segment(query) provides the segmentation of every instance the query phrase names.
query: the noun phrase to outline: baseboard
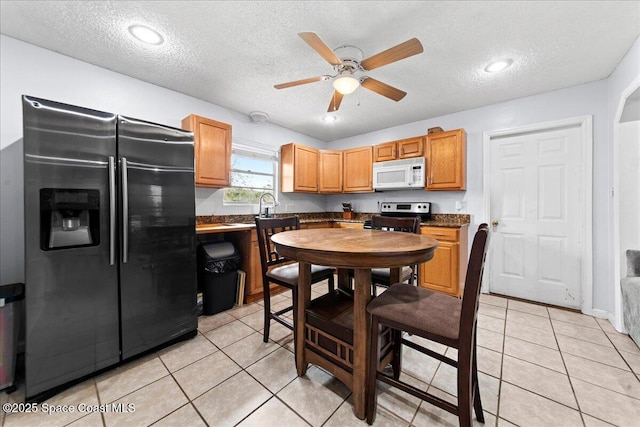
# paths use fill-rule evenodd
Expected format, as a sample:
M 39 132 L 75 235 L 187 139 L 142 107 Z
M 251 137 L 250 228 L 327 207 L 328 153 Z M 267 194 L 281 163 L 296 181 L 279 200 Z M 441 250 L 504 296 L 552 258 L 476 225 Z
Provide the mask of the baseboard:
M 624 325 L 620 325 L 620 328 L 617 327 L 613 313 L 600 309 L 592 309 L 590 313 L 585 313 L 597 318 L 604 319 L 608 320 L 614 328 L 617 331 L 621 333 L 627 333 L 625 329 L 624 330 Z
M 610 321 L 613 325 L 613 315 L 610 313 L 604 310 L 598 309 L 591 309 L 591 313 L 584 313 L 600 319 L 606 319 Z

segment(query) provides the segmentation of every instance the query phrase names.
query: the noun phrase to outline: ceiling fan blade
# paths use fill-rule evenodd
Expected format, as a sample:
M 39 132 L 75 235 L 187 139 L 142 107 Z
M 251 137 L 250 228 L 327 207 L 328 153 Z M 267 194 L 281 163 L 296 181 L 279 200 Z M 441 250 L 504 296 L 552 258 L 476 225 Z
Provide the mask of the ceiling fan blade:
M 314 77 L 285 83 L 274 85 L 274 88 L 279 89 L 287 88 L 291 87 L 310 83 L 327 80 L 328 76 L 317 76 L 319 77 Z
M 332 65 L 336 66 L 341 64 L 342 62 L 328 46 L 322 41 L 318 35 L 312 32 L 303 32 L 297 34 L 308 44 L 321 56 L 328 62 Z
M 405 92 L 372 78 L 366 77 L 361 81 L 361 85 L 365 88 L 395 101 L 399 101 L 407 94 Z
M 344 95 L 336 90 L 334 90 L 330 105 L 327 111 L 329 112 L 333 112 L 338 110 L 339 108 Z
M 417 38 L 413 38 L 403 43 L 365 59 L 360 64 L 364 70 L 371 70 L 406 58 L 423 52 L 423 46 Z

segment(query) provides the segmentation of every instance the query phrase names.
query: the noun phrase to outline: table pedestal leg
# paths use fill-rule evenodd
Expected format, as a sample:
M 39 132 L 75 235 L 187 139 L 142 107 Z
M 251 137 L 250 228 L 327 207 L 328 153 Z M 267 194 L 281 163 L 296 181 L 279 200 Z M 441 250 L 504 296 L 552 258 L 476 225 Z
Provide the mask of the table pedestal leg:
M 368 369 L 367 366 L 367 358 L 369 353 L 370 343 L 369 335 L 370 323 L 370 317 L 365 309 L 371 298 L 371 269 L 355 269 L 354 298 L 354 349 L 353 372 L 353 384 L 352 388 L 354 403 L 354 413 L 360 419 L 364 419 L 366 415 L 366 390 Z
M 391 268 L 390 271 L 390 284 L 395 284 L 400 282 L 401 281 L 400 276 L 401 272 L 401 268 Z
M 338 289 L 341 289 L 345 291 L 351 291 L 351 285 L 349 276 L 348 271 L 348 269 L 340 268 L 337 270 L 338 282 Z
M 309 306 L 311 297 L 311 264 L 299 261 L 299 270 L 297 296 L 297 309 L 294 313 L 294 343 L 296 367 L 298 376 L 305 376 L 307 367 L 304 344 L 305 340 L 305 309 Z

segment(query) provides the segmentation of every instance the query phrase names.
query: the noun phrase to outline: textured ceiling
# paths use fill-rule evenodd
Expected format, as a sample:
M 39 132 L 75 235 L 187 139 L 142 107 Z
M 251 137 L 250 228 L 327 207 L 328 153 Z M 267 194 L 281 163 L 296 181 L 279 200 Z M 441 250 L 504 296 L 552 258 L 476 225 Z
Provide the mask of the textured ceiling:
M 0 6 L 0 33 L 245 114 L 256 110 L 268 113 L 270 122 L 328 141 L 606 78 L 610 75 L 640 33 L 640 2 L 635 1 L 470 1 L 385 1 L 375 2 L 353 1 L 234 1 L 1 1 Z M 332 73 L 334 69 L 296 34 L 309 31 L 317 33 L 331 49 L 348 43 L 362 49 L 365 58 L 415 37 L 424 45 L 424 53 L 369 71 L 367 75 L 408 93 L 399 103 L 362 88 L 344 98 L 334 123 L 323 122 L 333 91 L 330 80 L 279 90 L 272 85 Z M 138 22 L 152 27 L 164 35 L 165 43 L 159 46 L 146 46 L 131 38 L 126 28 Z M 514 65 L 504 72 L 490 75 L 481 70 L 490 62 L 500 57 L 513 57 Z

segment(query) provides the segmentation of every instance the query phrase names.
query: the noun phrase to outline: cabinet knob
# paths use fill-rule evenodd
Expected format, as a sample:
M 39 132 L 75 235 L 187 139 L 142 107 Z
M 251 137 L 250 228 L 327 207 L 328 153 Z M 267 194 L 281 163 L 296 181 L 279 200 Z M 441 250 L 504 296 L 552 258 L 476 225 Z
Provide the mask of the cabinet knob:
M 499 221 L 497 220 L 495 220 L 491 222 L 492 226 L 497 227 L 499 225 Z

